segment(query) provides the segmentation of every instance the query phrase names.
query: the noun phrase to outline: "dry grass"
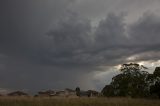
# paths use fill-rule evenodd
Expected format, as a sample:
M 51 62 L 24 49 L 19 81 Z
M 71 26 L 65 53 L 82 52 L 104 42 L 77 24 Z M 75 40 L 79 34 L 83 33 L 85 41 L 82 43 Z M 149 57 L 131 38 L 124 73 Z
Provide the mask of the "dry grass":
M 160 100 L 154 100 L 144 99 L 140 99 L 122 98 L 43 98 L 37 97 L 39 98 L 27 97 L 1 97 L 0 100 L 0 106 L 160 106 Z

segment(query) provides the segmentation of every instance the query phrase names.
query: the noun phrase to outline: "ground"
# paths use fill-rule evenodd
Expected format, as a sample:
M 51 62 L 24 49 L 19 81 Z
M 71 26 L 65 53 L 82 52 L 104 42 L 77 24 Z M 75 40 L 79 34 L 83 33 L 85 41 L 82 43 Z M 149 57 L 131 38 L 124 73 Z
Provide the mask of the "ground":
M 38 97 L 37 98 L 31 97 L 1 97 L 0 100 L 0 106 L 160 106 L 160 100 L 156 99 L 157 100 L 149 99 L 140 99 L 122 98 L 89 98 L 54 98 L 44 97 L 46 98 Z

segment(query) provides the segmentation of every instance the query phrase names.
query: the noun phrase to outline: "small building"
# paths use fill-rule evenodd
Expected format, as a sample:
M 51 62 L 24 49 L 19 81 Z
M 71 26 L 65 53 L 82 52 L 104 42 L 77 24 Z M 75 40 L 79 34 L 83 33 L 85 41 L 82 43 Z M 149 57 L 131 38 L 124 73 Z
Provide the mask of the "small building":
M 96 91 L 92 90 L 87 90 L 89 91 L 80 91 L 80 97 L 96 97 L 100 96 L 100 93 Z
M 68 88 L 65 89 L 66 95 L 66 97 L 76 97 L 77 95 L 76 96 L 76 91 Z
M 56 92 L 52 90 L 48 90 L 46 91 L 42 91 L 38 92 L 38 96 L 46 97 L 47 96 L 52 96 L 56 95 Z
M 49 96 L 52 97 L 50 96 L 57 97 L 67 97 L 76 96 L 76 91 L 71 89 L 68 89 L 68 88 L 64 90 L 53 90 L 41 91 L 37 93 L 39 94 L 35 96 L 37 97 L 38 96 L 45 97 Z
M 57 90 L 55 96 L 64 97 L 66 97 L 67 94 L 65 90 L 59 90 L 58 92 Z
M 92 90 L 88 90 L 88 92 L 91 98 L 92 97 L 97 97 L 101 95 L 98 91 Z
M 28 94 L 21 91 L 16 91 L 14 92 L 9 93 L 6 95 L 11 96 L 30 96 Z
M 90 92 L 86 91 L 80 91 L 80 95 L 78 96 L 83 97 L 90 97 Z

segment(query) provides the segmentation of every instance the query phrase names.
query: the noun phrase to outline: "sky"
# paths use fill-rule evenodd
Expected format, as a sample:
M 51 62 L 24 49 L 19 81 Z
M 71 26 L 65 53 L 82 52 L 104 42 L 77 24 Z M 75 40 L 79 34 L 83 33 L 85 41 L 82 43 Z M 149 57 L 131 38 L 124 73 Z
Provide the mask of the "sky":
M 136 62 L 144 65 L 149 68 L 148 72 L 152 73 L 155 67 L 159 66 L 160 62 L 160 0 L 1 0 L 0 3 L 0 75 L 0 91 L 6 91 L 6 89 L 15 90 L 24 90 L 30 92 L 35 92 L 39 90 L 50 89 L 61 89 L 70 88 L 74 89 L 78 86 L 85 90 L 89 89 L 100 90 L 107 84 L 109 84 L 113 76 L 117 75 L 119 73 L 118 68 L 122 63 Z

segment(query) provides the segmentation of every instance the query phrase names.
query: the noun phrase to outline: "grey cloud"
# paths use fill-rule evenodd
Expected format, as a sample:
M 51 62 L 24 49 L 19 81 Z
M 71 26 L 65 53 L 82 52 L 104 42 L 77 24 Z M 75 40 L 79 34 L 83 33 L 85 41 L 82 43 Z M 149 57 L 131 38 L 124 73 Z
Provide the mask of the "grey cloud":
M 14 55 L 20 55 L 25 54 L 26 50 L 30 51 L 29 50 L 33 45 L 37 45 L 37 39 L 41 39 L 41 37 L 40 36 L 44 34 L 47 29 L 48 31 L 48 27 L 52 22 L 50 21 L 55 20 L 60 16 L 65 13 L 65 10 L 69 4 L 68 0 L 64 1 L 60 0 L 53 0 L 55 1 L 49 0 L 45 1 L 41 0 L 37 2 L 38 1 L 34 1 L 28 0 L 30 1 L 21 0 L 17 0 L 13 1 L 9 0 L 4 0 L 6 1 L 1 1 L 1 13 L 0 22 L 2 23 L 0 26 L 0 31 L 1 29 L 0 35 L 1 33 L 0 40 L 0 44 L 1 52 L 2 50 L 5 54 Z M 13 52 L 14 50 L 14 54 Z
M 142 17 L 140 17 L 138 21 L 133 24 L 128 26 L 129 44 L 127 44 L 131 47 L 133 51 L 135 50 L 136 51 L 131 54 L 134 56 L 135 55 L 138 57 L 134 59 L 137 61 L 141 61 L 139 60 L 144 61 L 155 60 L 159 60 L 159 56 L 156 54 L 159 54 L 160 48 L 159 50 L 160 42 L 159 38 L 160 36 L 160 16 L 159 16 L 155 14 L 150 12 L 145 12 Z
M 105 18 L 108 13 L 113 12 L 117 14 L 120 14 L 121 12 L 125 12 L 127 13 L 127 17 L 125 19 L 127 23 L 132 23 L 136 21 L 145 11 L 150 11 L 159 14 L 160 7 L 159 9 L 160 1 L 158 0 L 133 0 L 135 1 L 131 0 L 98 0 L 100 1 L 94 0 L 74 0 L 76 1 L 75 4 L 70 7 L 72 9 L 78 12 L 81 16 L 89 18 L 93 20 L 92 22 L 94 25 L 98 23 L 100 20 Z
M 120 51 L 124 54 L 124 49 L 119 47 L 123 47 L 125 41 L 127 40 L 124 33 L 124 29 L 123 16 L 117 16 L 113 14 L 110 14 L 106 19 L 106 20 L 101 21 L 99 25 L 96 30 L 92 33 L 92 28 L 90 24 L 90 21 L 84 19 L 80 19 L 77 15 L 73 14 L 69 14 L 67 17 L 62 20 L 59 21 L 53 25 L 52 30 L 47 33 L 47 35 L 45 35 L 50 43 L 47 45 L 48 49 L 46 53 L 42 54 L 44 56 L 38 58 L 48 59 L 51 63 L 58 65 L 59 64 L 67 65 L 71 65 L 73 68 L 73 65 L 80 65 L 84 66 L 91 65 L 90 67 L 94 66 L 95 65 L 105 64 L 108 60 L 112 61 L 113 59 L 120 58 L 122 57 Z
M 150 13 L 145 13 L 137 22 L 130 26 L 130 30 L 129 33 L 130 37 L 132 40 L 131 42 L 136 44 L 143 45 L 152 45 L 159 44 L 160 42 L 160 38 L 159 40 L 160 34 L 160 17 L 154 14 Z
M 125 27 L 124 18 L 123 16 L 115 16 L 114 14 L 110 13 L 105 20 L 100 21 L 99 25 L 95 33 L 96 34 L 96 38 L 95 39 L 96 43 L 103 43 L 99 46 L 103 47 L 101 46 L 108 46 L 112 45 L 112 46 L 116 45 L 120 45 L 120 44 L 122 45 L 126 39 L 125 34 L 125 30 L 124 25 Z

